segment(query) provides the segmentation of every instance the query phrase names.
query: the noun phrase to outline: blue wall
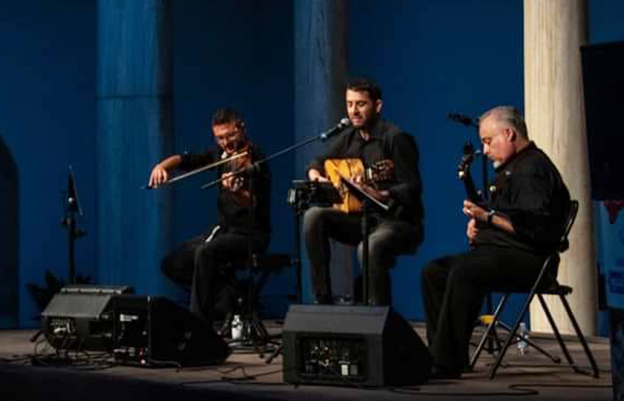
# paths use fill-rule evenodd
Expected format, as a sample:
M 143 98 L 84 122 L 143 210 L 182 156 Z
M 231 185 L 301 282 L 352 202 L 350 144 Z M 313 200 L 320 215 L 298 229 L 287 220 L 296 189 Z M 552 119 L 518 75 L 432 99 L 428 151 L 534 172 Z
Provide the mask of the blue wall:
M 423 319 L 419 277 L 421 269 L 429 259 L 448 253 L 466 249 L 465 228 L 466 220 L 461 211 L 461 203 L 465 197 L 463 186 L 455 176 L 464 141 L 471 140 L 476 146 L 479 142 L 475 131 L 450 123 L 446 118 L 447 112 L 458 111 L 475 117 L 496 104 L 514 104 L 522 108 L 523 103 L 522 24 L 522 1 L 408 1 L 395 1 L 390 8 L 387 2 L 361 0 L 351 3 L 350 42 L 350 69 L 354 75 L 374 76 L 384 90 L 384 115 L 414 135 L 421 151 L 420 167 L 423 181 L 425 213 L 425 240 L 415 257 L 402 257 L 394 271 L 394 304 L 401 313 L 412 319 Z M 475 163 L 473 174 L 478 183 L 480 166 Z
M 223 2 L 174 1 L 174 72 L 175 152 L 196 151 L 215 146 L 211 130 L 211 113 L 220 106 L 230 105 L 241 111 L 246 121 L 247 133 L 268 155 L 292 144 L 294 120 L 293 93 L 293 6 L 290 0 L 264 1 L 245 0 L 232 2 Z M 198 234 L 215 222 L 216 188 L 200 191 L 199 186 L 216 178 L 213 173 L 205 173 L 175 187 L 174 246 L 194 235 Z M 286 204 L 286 193 L 294 177 L 293 170 L 294 156 L 289 154 L 272 160 L 270 166 L 273 175 L 272 188 L 272 233 L 271 252 L 291 252 L 293 247 L 293 212 Z M 286 310 L 286 296 L 295 293 L 294 272 L 290 270 L 271 280 L 269 311 L 280 314 Z
M 426 239 L 415 257 L 402 257 L 393 272 L 396 308 L 410 319 L 422 319 L 422 307 L 419 292 L 419 271 L 428 259 L 465 248 L 464 221 L 460 208 L 464 190 L 454 175 L 464 140 L 471 139 L 477 144 L 475 133 L 446 121 L 448 111 L 458 111 L 475 116 L 497 103 L 510 103 L 523 107 L 522 1 L 473 0 L 469 1 L 437 0 L 355 0 L 350 2 L 349 35 L 349 67 L 352 75 L 374 76 L 384 88 L 384 115 L 413 134 L 420 145 L 426 219 Z M 95 0 L 54 2 L 42 0 L 14 1 L 0 0 L 0 89 L 0 131 L 18 166 L 20 180 L 20 324 L 24 327 L 36 325 L 36 308 L 23 287 L 28 282 L 42 282 L 43 271 L 49 268 L 62 278 L 66 275 L 66 232 L 58 225 L 62 214 L 60 192 L 65 186 L 67 166 L 73 164 L 85 215 L 79 224 L 92 234 L 77 241 L 77 272 L 96 277 L 94 231 L 96 201 L 95 184 L 95 115 L 96 13 Z M 293 2 L 288 0 L 174 1 L 174 151 L 195 151 L 211 145 L 210 112 L 227 103 L 244 111 L 250 136 L 269 153 L 293 143 Z M 174 245 L 201 231 L 214 220 L 214 193 L 197 189 L 199 185 L 213 178 L 209 172 L 169 190 L 175 191 Z M 273 251 L 292 250 L 293 213 L 285 204 L 286 191 L 295 177 L 292 156 L 284 156 L 271 163 L 273 174 Z M 590 42 L 624 39 L 624 30 L 619 23 L 624 6 L 616 0 L 589 1 Z M 271 312 L 283 312 L 285 296 L 294 292 L 294 271 L 270 282 Z M 171 286 L 169 295 L 183 296 Z M 151 166 L 145 166 L 146 180 Z
M 624 15 L 624 2 L 617 0 L 588 0 L 588 43 L 592 44 L 624 40 L 624 26 L 621 22 Z
M 94 275 L 95 192 L 93 184 L 95 169 L 93 142 L 95 133 L 95 2 L 79 0 L 59 2 L 37 1 L 0 1 L 0 93 L 0 131 L 17 164 L 20 181 L 19 207 L 20 319 L 22 326 L 31 326 L 38 323 L 33 319 L 38 313 L 24 285 L 31 282 L 42 283 L 44 269 L 49 269 L 63 279 L 67 274 L 67 233 L 59 226 L 63 214 L 60 191 L 66 188 L 68 165 L 73 165 L 85 217 L 78 223 L 91 234 L 78 241 L 76 252 L 77 272 L 83 275 Z

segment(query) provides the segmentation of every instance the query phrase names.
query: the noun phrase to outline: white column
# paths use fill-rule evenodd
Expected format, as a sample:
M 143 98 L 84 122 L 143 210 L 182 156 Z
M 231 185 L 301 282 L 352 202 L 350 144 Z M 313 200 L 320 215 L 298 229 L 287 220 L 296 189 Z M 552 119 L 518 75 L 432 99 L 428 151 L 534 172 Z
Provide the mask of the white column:
M 561 172 L 573 198 L 580 202 L 580 209 L 570 237 L 570 249 L 564 253 L 559 270 L 559 281 L 572 287 L 575 291 L 568 299 L 583 331 L 587 335 L 595 335 L 597 327 L 597 277 L 591 201 L 584 104 L 583 100 L 580 46 L 586 42 L 586 0 L 524 0 L 524 43 L 525 113 L 531 139 L 550 156 Z M 548 304 L 560 330 L 564 333 L 574 332 L 558 299 L 549 299 Z M 537 300 L 531 305 L 531 329 L 538 331 L 552 331 Z

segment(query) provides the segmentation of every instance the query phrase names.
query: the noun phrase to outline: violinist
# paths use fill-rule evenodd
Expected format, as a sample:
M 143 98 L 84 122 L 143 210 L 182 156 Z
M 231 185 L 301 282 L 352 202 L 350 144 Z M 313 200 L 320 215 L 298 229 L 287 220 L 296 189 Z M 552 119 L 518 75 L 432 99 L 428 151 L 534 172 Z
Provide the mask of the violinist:
M 369 264 L 368 289 L 369 299 L 364 301 L 372 305 L 391 305 L 391 287 L 389 272 L 397 255 L 414 253 L 423 237 L 422 221 L 423 213 L 418 151 L 414 138 L 380 116 L 383 103 L 381 90 L 377 84 L 368 79 L 357 79 L 348 84 L 346 90 L 346 107 L 351 126 L 335 137 L 328 145 L 324 152 L 312 160 L 307 169 L 308 179 L 312 181 L 328 181 L 330 167 L 345 159 L 357 159 L 366 168 L 380 164 L 392 165 L 392 173 L 385 180 L 378 182 L 363 182 L 359 175 L 351 178 L 360 182 L 363 189 L 376 199 L 390 205 L 390 210 L 386 213 L 371 212 L 369 227 Z M 351 245 L 358 245 L 358 257 L 362 260 L 362 235 L 361 231 L 362 213 L 357 211 L 347 213 L 335 207 L 316 207 L 309 208 L 304 216 L 304 230 L 306 249 L 310 261 L 313 289 L 317 304 L 333 303 L 330 278 L 329 238 Z
M 266 251 L 270 240 L 270 172 L 266 163 L 252 164 L 264 158 L 264 154 L 247 138 L 244 121 L 236 111 L 230 108 L 222 108 L 213 113 L 212 130 L 217 147 L 200 154 L 184 154 L 170 156 L 154 166 L 149 179 L 149 186 L 155 188 L 167 182 L 173 170 L 190 171 L 223 160 L 231 160 L 216 167 L 218 176 L 222 179 L 218 189 L 217 222 L 200 235 L 185 242 L 162 260 L 161 269 L 166 276 L 176 283 L 190 288 L 190 311 L 206 324 L 210 325 L 234 306 L 233 294 L 225 288 L 233 272 L 224 271 L 232 260 L 244 261 L 250 246 L 253 253 Z M 245 174 L 236 174 L 241 169 Z

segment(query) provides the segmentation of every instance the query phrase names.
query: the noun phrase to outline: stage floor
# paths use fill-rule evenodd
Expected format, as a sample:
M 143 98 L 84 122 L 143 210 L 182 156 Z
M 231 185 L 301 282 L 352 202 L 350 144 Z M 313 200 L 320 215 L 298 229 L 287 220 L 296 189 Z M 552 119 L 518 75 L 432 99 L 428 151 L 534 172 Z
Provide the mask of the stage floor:
M 490 354 L 484 354 L 473 373 L 465 374 L 461 380 L 433 381 L 419 386 L 367 389 L 351 387 L 308 385 L 293 386 L 282 381 L 282 357 L 278 356 L 269 365 L 255 352 L 248 350 L 235 350 L 225 363 L 218 366 L 195 368 L 148 368 L 113 365 L 107 359 L 94 355 L 87 361 L 82 356 L 71 366 L 33 366 L 32 355 L 49 352 L 41 343 L 37 348 L 29 341 L 35 332 L 30 330 L 16 331 L 0 331 L 0 401 L 34 400 L 59 401 L 85 400 L 89 401 L 136 400 L 315 400 L 323 399 L 332 400 L 485 400 L 613 400 L 608 338 L 587 338 L 600 369 L 600 379 L 574 373 L 566 364 L 556 365 L 534 350 L 523 356 L 518 356 L 515 349 L 509 351 L 506 362 L 508 366 L 500 368 L 494 381 L 488 379 L 488 365 L 494 360 Z M 533 334 L 531 338 L 546 349 L 563 358 L 555 339 L 549 336 Z M 579 343 L 569 340 L 568 345 L 576 362 L 589 371 L 589 366 Z M 281 327 L 274 322 L 265 322 L 271 333 L 279 333 Z M 424 340 L 424 326 L 415 323 L 414 328 Z

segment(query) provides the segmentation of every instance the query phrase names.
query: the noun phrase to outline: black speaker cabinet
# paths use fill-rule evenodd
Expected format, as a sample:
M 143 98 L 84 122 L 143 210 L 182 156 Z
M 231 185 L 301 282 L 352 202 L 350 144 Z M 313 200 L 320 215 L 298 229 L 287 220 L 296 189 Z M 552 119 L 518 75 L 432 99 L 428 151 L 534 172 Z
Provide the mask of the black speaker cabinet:
M 213 329 L 202 324 L 185 308 L 163 297 L 128 295 L 121 295 L 114 298 L 112 304 L 114 327 L 114 354 L 117 362 L 147 366 L 162 366 L 173 363 L 185 366 L 214 365 L 223 363 L 231 353 L 229 346 Z
M 55 295 L 42 313 L 42 331 L 49 343 L 57 349 L 102 351 L 113 351 L 113 322 L 110 308 L 113 297 L 119 294 L 132 292 L 132 287 L 120 286 L 71 285 L 61 289 L 61 292 Z
M 283 332 L 283 357 L 284 381 L 290 383 L 329 384 L 356 384 L 364 386 L 388 386 L 407 385 L 423 383 L 428 379 L 431 363 L 431 358 L 427 348 L 408 322 L 390 307 L 306 305 L 292 305 L 287 315 Z

